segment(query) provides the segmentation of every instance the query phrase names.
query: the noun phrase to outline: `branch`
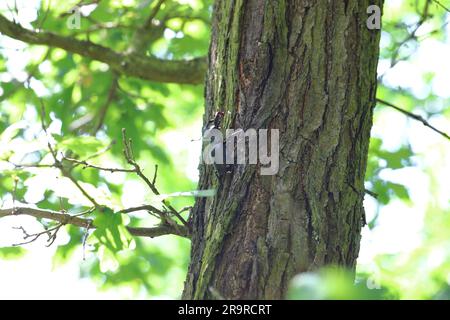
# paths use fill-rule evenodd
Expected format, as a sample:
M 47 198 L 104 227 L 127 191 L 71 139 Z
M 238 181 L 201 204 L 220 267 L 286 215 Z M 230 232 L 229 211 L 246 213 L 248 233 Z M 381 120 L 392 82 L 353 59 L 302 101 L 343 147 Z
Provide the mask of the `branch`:
M 393 68 L 399 61 L 404 59 L 398 59 L 401 47 L 407 43 L 409 41 L 413 39 L 417 39 L 417 33 L 420 28 L 426 21 L 429 16 L 429 5 L 431 1 L 432 0 L 426 0 L 422 13 L 420 15 L 420 19 L 416 24 L 414 28 L 414 29 L 404 40 L 397 44 L 396 48 L 391 58 L 391 61 L 390 68 Z
M 83 228 L 95 229 L 96 228 L 92 221 L 93 220 L 81 218 L 76 215 L 72 215 L 55 211 L 25 207 L 16 207 L 18 208 L 0 209 L 0 218 L 11 216 L 24 215 L 31 216 L 37 218 L 50 220 L 58 222 L 63 225 L 68 224 Z M 187 228 L 180 225 L 176 227 L 169 225 L 163 225 L 155 227 L 149 228 L 126 227 L 132 236 L 147 237 L 151 238 L 155 237 L 172 234 L 184 237 L 188 237 L 188 233 Z M 48 229 L 47 231 L 43 233 L 48 233 Z
M 93 197 L 89 195 L 89 194 L 80 184 L 71 174 L 68 170 L 66 170 L 60 163 L 56 163 L 58 164 L 55 164 L 60 170 L 63 176 L 69 179 L 92 204 L 97 208 L 101 208 L 101 207 Z
M 393 108 L 398 111 L 404 114 L 413 119 L 423 123 L 424 126 L 428 127 L 434 131 L 441 135 L 447 139 L 450 140 L 450 136 L 444 132 L 436 128 L 429 123 L 429 122 L 419 115 L 412 113 L 401 108 L 389 102 L 377 98 L 376 101 L 386 106 Z
M 163 216 L 165 213 L 162 211 L 153 206 L 149 205 L 143 205 L 141 206 L 128 208 L 117 212 L 120 213 L 129 213 L 138 211 L 145 210 L 157 213 L 159 216 Z
M 450 9 L 445 6 L 437 0 L 433 0 L 435 3 L 446 11 L 450 13 Z
M 95 136 L 102 127 L 105 121 L 106 115 L 110 107 L 117 97 L 118 81 L 119 76 L 116 72 L 112 72 L 112 80 L 110 85 L 107 91 L 106 99 L 102 104 L 96 114 L 92 113 L 88 113 L 81 117 L 73 121 L 69 126 L 69 131 L 79 131 L 83 130 L 83 132 Z M 92 128 L 87 128 L 89 124 Z M 93 124 L 91 123 L 96 122 Z
M 116 52 L 109 48 L 87 41 L 83 41 L 70 37 L 65 37 L 49 32 L 38 32 L 26 29 L 0 15 L 0 32 L 5 35 L 18 40 L 31 44 L 44 45 L 63 49 L 69 52 L 78 54 L 88 58 L 100 61 L 107 64 L 113 69 L 120 74 L 157 82 L 189 84 L 202 84 L 206 70 L 206 60 L 204 57 L 187 60 L 167 60 L 146 56 L 136 53 L 125 54 Z
M 364 192 L 372 197 L 376 199 L 378 199 L 378 194 L 370 190 L 366 189 L 365 188 Z
M 47 242 L 49 243 L 45 246 L 49 247 L 53 244 L 56 239 L 58 233 L 60 229 L 64 224 L 63 223 L 59 223 L 58 225 L 52 228 L 44 230 L 44 231 L 32 234 L 28 234 L 28 232 L 22 227 L 13 228 L 16 229 L 21 230 L 23 234 L 23 239 L 27 241 L 20 243 L 12 245 L 14 246 L 19 246 L 23 245 L 28 244 L 35 241 L 39 238 L 44 235 L 48 236 Z M 26 240 L 30 238 L 32 239 L 30 240 Z
M 82 165 L 84 170 L 86 168 L 91 168 L 96 169 L 101 171 L 114 172 L 121 172 L 132 173 L 136 171 L 133 169 L 114 168 L 110 168 L 102 167 L 96 165 L 90 164 L 87 161 L 83 160 L 79 160 L 63 156 L 62 160 L 64 160 L 73 163 L 77 165 Z
M 103 207 L 99 205 L 96 201 L 81 185 L 71 174 L 71 169 L 79 165 L 83 165 L 82 169 L 91 168 L 98 170 L 112 172 L 116 172 L 135 173 L 143 180 L 155 195 L 161 195 L 156 186 L 156 181 L 158 168 L 155 164 L 155 171 L 152 181 L 144 174 L 140 166 L 135 160 L 132 148 L 132 143 L 131 138 L 127 140 L 124 128 L 123 133 L 124 154 L 128 163 L 133 166 L 133 169 L 103 167 L 91 164 L 84 160 L 80 160 L 67 157 L 62 153 L 61 160 L 58 159 L 56 151 L 48 140 L 48 147 L 54 159 L 54 163 L 50 165 L 32 164 L 12 164 L 17 168 L 39 167 L 43 166 L 48 167 L 53 167 L 59 169 L 62 175 L 68 178 L 96 208 L 102 211 Z M 181 216 L 181 213 L 188 210 L 188 207 L 179 212 L 166 200 L 162 198 L 163 209 L 158 209 L 150 205 L 146 205 L 134 208 L 130 208 L 118 212 L 121 213 L 128 213 L 140 210 L 146 210 L 151 214 L 161 219 L 163 225 L 169 225 L 177 230 L 181 226 L 172 219 L 170 215 L 177 217 L 182 223 L 185 230 L 188 225 L 187 221 Z M 43 103 L 42 106 L 42 113 L 41 118 L 43 131 L 47 134 L 47 130 L 45 122 L 45 111 Z M 71 164 L 71 168 L 65 167 L 66 162 Z M 186 233 L 182 229 L 176 233 Z
M 89 194 L 71 174 L 70 171 L 65 168 L 61 162 L 57 157 L 57 152 L 52 146 L 50 142 L 46 124 L 45 123 L 45 106 L 42 100 L 40 100 L 41 104 L 41 125 L 47 139 L 47 145 L 50 152 L 54 160 L 54 167 L 58 168 L 63 176 L 71 180 L 72 182 L 80 191 L 96 208 L 100 207 L 100 206 L 93 197 L 92 198 Z
M 133 53 L 139 53 L 144 54 L 146 48 L 149 44 L 154 35 L 159 32 L 163 32 L 165 28 L 164 23 L 154 24 L 153 20 L 156 16 L 165 0 L 158 0 L 156 4 L 151 11 L 144 24 L 138 28 L 136 30 L 132 38 L 130 47 L 129 51 Z
M 35 164 L 33 163 L 19 164 L 12 162 L 8 159 L 3 160 L 5 161 L 12 165 L 17 169 L 30 168 L 53 168 L 55 167 L 54 164 Z
M 155 172 L 153 182 L 148 179 L 144 174 L 138 163 L 135 161 L 133 152 L 132 147 L 132 140 L 126 138 L 126 131 L 124 127 L 122 130 L 123 147 L 124 146 L 123 152 L 126 159 L 129 164 L 133 166 L 135 170 L 134 170 L 137 175 L 143 180 L 154 194 L 158 196 L 161 194 L 156 187 L 155 182 L 158 168 L 159 167 L 155 166 Z M 171 213 L 175 216 L 182 222 L 184 226 L 188 225 L 187 221 L 183 218 L 175 208 L 169 204 L 169 202 L 164 199 L 161 201 L 163 205 L 169 209 Z
M 107 112 L 110 106 L 116 97 L 116 94 L 118 86 L 118 76 L 114 73 L 112 82 L 109 89 L 107 98 L 105 102 L 100 109 L 98 113 L 98 119 L 92 135 L 95 135 L 101 128 L 103 126 L 106 115 Z

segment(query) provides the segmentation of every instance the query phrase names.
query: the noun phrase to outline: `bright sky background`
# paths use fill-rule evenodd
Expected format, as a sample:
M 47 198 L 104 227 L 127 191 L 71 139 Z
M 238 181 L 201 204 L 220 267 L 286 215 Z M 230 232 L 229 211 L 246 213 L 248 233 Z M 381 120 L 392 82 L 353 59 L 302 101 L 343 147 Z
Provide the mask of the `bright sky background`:
M 420 245 L 424 214 L 429 202 L 438 200 L 440 208 L 449 208 L 450 149 L 447 141 L 418 122 L 407 118 L 402 114 L 390 109 L 378 114 L 371 135 L 381 138 L 385 147 L 394 150 L 405 141 L 409 141 L 415 154 L 418 166 L 392 171 L 385 170 L 382 177 L 387 180 L 404 184 L 409 190 L 413 204 L 409 205 L 397 200 L 392 201 L 380 210 L 377 226 L 372 230 L 364 227 L 359 260 L 360 266 L 370 266 L 372 259 L 379 253 L 405 253 Z M 78 298 L 87 298 L 108 299 L 132 297 L 130 292 L 120 289 L 100 291 L 92 281 L 79 278 L 79 264 L 83 263 L 81 249 L 68 264 L 54 268 L 52 258 L 56 246 L 48 248 L 40 241 L 26 246 L 30 253 L 20 260 L 4 261 L 0 260 L 0 299 L 27 298 L 59 299 Z M 379 74 L 385 73 L 385 79 L 391 85 L 409 89 L 419 97 L 431 90 L 437 97 L 450 98 L 450 41 L 443 43 L 433 39 L 426 39 L 421 44 L 419 49 L 408 62 L 400 62 L 392 69 L 386 71 L 387 61 L 379 61 Z M 190 141 L 201 126 L 200 119 L 196 127 L 186 128 L 185 132 L 170 132 L 165 137 L 177 152 L 187 154 L 189 163 L 186 167 L 186 174 L 194 179 L 197 175 L 197 162 L 199 158 L 199 145 Z M 11 228 L 22 224 L 29 232 L 40 230 L 40 225 L 30 217 L 3 218 L 0 222 L 0 247 L 5 246 L 22 241 L 21 232 Z M 27 75 L 22 71 L 30 56 L 20 51 L 8 50 L 8 66 L 12 72 L 13 76 L 21 80 Z M 129 202 L 124 205 L 142 202 L 146 194 L 135 192 L 140 188 L 133 188 L 133 182 L 129 182 L 124 189 L 129 190 L 124 197 Z M 34 1 L 18 1 L 21 15 L 21 21 L 25 26 L 34 16 L 34 10 L 29 10 Z M 440 187 L 432 200 L 430 190 L 430 174 L 421 170 L 422 166 L 430 168 L 437 174 L 434 178 Z M 450 131 L 450 120 L 435 115 L 429 122 L 444 131 Z M 367 219 L 369 222 L 376 212 L 375 200 L 367 196 L 365 202 Z M 0 46 L 12 49 L 27 46 L 19 42 L 1 37 Z M 431 72 L 435 74 L 431 87 L 424 83 L 421 75 L 425 72 Z M 67 238 L 61 231 L 56 243 L 64 243 Z M 388 0 L 386 9 L 397 4 L 400 0 Z M 36 91 L 43 90 L 38 82 L 33 84 Z M 3 0 L 0 9 L 6 9 Z M 450 35 L 449 23 L 446 32 Z M 425 34 L 428 30 L 419 30 Z

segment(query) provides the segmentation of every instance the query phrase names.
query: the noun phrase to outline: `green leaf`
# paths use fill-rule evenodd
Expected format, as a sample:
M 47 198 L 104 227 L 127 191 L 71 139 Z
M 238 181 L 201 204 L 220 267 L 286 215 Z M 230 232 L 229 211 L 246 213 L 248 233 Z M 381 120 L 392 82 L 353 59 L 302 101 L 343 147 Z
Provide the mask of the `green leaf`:
M 133 244 L 133 239 L 126 228 L 125 225 L 128 219 L 128 217 L 124 215 L 115 213 L 109 208 L 105 208 L 103 212 L 99 213 L 94 220 L 94 224 L 97 229 L 93 233 L 94 237 L 98 240 L 98 242 L 112 252 L 117 252 L 124 249 L 128 248 Z
M 118 269 L 120 265 L 113 251 L 112 251 L 107 247 L 102 245 L 99 249 L 98 253 L 100 264 L 100 271 L 102 272 L 106 272 L 110 271 L 114 272 Z
M 372 300 L 377 299 L 384 299 L 387 294 L 386 290 L 382 287 L 369 289 L 367 285 L 369 283 L 366 278 L 355 284 L 353 274 L 348 270 L 330 267 L 323 268 L 315 272 L 309 272 L 300 274 L 293 278 L 289 287 L 288 295 L 288 299 L 311 300 L 333 300 L 368 299 Z
M 2 247 L 4 248 L 0 248 L 0 258 L 3 259 L 15 259 L 19 258 L 25 254 L 26 252 L 26 250 L 20 247 Z
M 388 186 L 393 192 L 397 197 L 403 200 L 410 200 L 409 192 L 408 191 L 404 185 L 399 184 L 391 182 L 388 182 L 387 184 Z
M 377 194 L 378 195 L 377 199 L 379 203 L 385 205 L 389 202 L 390 198 L 389 193 L 389 189 L 385 181 L 381 180 L 377 178 L 373 183 L 373 192 Z
M 75 252 L 75 251 L 80 244 L 83 243 L 83 239 L 85 235 L 85 230 L 79 228 L 71 225 L 67 225 L 67 231 L 71 239 L 66 243 L 58 246 L 53 257 L 53 266 L 58 266 L 63 264 L 69 260 Z
M 25 121 L 20 121 L 15 123 L 14 123 L 7 127 L 0 135 L 0 142 L 1 144 L 5 144 L 9 142 L 23 129 L 28 125 Z
M 105 148 L 106 148 L 107 144 L 106 142 L 91 136 L 81 136 L 77 137 L 63 138 L 60 136 L 55 136 L 55 140 L 57 141 L 57 149 L 66 152 L 70 151 L 82 158 L 91 155 L 100 151 Z
M 380 150 L 378 154 L 379 157 L 386 160 L 387 164 L 386 168 L 387 167 L 393 169 L 399 169 L 404 167 L 409 166 L 412 164 L 410 159 L 413 155 L 412 151 L 409 146 L 404 146 L 399 149 L 393 152 L 389 152 L 384 150 Z

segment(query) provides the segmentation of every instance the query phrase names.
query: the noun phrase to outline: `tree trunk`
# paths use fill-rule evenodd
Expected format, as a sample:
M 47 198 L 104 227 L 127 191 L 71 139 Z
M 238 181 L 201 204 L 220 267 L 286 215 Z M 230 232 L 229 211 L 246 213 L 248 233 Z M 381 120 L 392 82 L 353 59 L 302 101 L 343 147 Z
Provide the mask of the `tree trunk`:
M 380 31 L 366 29 L 367 7 L 373 4 L 382 7 L 382 0 L 345 0 L 341 1 L 283 0 L 278 1 L 246 0 L 218 0 L 214 6 L 212 35 L 206 89 L 206 122 L 218 109 L 226 112 L 224 128 L 280 129 L 280 164 L 278 174 L 271 176 L 260 175 L 258 165 L 236 166 L 218 182 L 213 166 L 201 165 L 199 189 L 217 188 L 215 197 L 198 199 L 193 210 L 191 262 L 183 296 L 189 299 L 199 299 L 223 297 L 229 299 L 279 299 L 285 296 L 290 279 L 296 274 L 332 264 L 354 269 L 359 250 L 360 230 L 364 220 L 364 179 L 377 82 L 376 75 Z

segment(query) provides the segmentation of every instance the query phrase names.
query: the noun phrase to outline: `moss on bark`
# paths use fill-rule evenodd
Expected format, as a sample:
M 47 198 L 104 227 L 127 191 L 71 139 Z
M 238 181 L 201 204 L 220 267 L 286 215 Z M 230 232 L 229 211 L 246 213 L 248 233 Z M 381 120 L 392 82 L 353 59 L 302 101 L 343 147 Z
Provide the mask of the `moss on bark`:
M 360 233 L 363 216 L 364 178 L 376 88 L 376 73 L 380 32 L 366 29 L 366 9 L 371 4 L 382 6 L 382 0 L 306 1 L 217 0 L 214 9 L 213 28 L 206 88 L 206 121 L 218 110 L 228 111 L 225 128 L 280 129 L 280 170 L 276 176 L 261 176 L 255 166 L 238 166 L 219 183 L 210 167 L 202 165 L 199 189 L 215 187 L 219 190 L 214 198 L 198 199 L 195 205 L 192 222 L 192 258 L 183 298 L 203 299 L 216 297 L 211 292 L 217 292 L 225 298 L 282 298 L 286 293 L 289 281 L 295 274 L 331 264 L 354 268 L 359 249 Z

